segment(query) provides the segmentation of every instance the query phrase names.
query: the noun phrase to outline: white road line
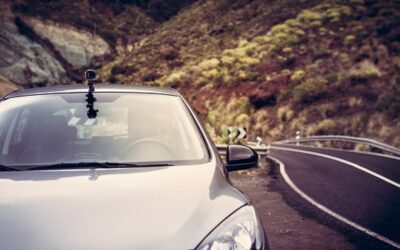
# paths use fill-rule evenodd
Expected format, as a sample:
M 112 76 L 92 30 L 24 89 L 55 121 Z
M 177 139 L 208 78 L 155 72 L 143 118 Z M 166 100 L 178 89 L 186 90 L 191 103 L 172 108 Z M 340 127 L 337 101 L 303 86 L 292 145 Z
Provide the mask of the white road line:
M 384 181 L 398 188 L 400 188 L 400 183 L 398 183 L 372 171 L 359 165 L 343 159 L 324 154 L 313 152 L 302 150 L 297 149 L 280 147 L 272 146 L 271 148 L 276 150 L 289 151 L 303 153 L 325 158 L 340 162 L 353 167 L 371 175 Z
M 379 153 L 362 151 L 350 150 L 343 149 L 337 148 L 328 148 L 320 147 L 305 145 L 301 145 L 299 146 L 303 148 L 320 149 L 335 151 L 344 152 L 349 152 L 357 154 L 362 154 L 369 155 L 386 158 L 390 159 L 399 160 L 400 162 L 400 157 L 391 155 L 387 155 Z M 278 147 L 281 146 L 285 147 L 286 145 L 290 147 L 291 148 L 295 147 L 295 145 L 287 144 L 283 144 L 278 146 Z M 279 144 L 274 144 L 277 145 Z
M 316 201 L 310 197 L 298 188 L 292 181 L 287 174 L 285 169 L 285 165 L 279 160 L 273 157 L 269 156 L 267 157 L 276 162 L 280 165 L 280 172 L 282 176 L 288 185 L 297 193 L 303 198 L 319 209 L 344 223 L 345 223 L 369 235 L 390 245 L 396 248 L 400 249 L 400 244 L 389 239 L 364 227 L 338 214 L 321 204 Z

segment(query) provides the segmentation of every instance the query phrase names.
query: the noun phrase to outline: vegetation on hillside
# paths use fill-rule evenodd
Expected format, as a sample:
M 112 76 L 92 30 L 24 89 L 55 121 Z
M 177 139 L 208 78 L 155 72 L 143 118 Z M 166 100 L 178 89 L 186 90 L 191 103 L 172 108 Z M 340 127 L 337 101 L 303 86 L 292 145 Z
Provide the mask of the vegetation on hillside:
M 348 0 L 248 0 L 148 1 L 144 0 L 120 1 L 86 1 L 81 5 L 74 1 L 51 1 L 51 9 L 46 1 L 20 0 L 24 3 L 15 4 L 15 11 L 28 15 L 37 15 L 70 24 L 88 28 L 94 23 L 99 23 L 100 33 L 111 44 L 119 46 L 113 59 L 101 66 L 100 77 L 104 82 L 170 87 L 179 89 L 199 114 L 214 140 L 218 142 L 230 142 L 227 132 L 228 126 L 243 126 L 247 128 L 250 137 L 261 136 L 268 140 L 292 137 L 298 129 L 303 135 L 326 134 L 339 134 L 371 137 L 400 147 L 400 1 Z M 66 10 L 67 15 L 59 15 Z
M 353 1 L 298 1 L 294 4 L 284 1 L 272 1 L 267 4 L 262 1 L 199 1 L 159 27 L 137 50 L 123 54 L 104 68 L 103 76 L 114 82 L 130 82 L 179 88 L 201 115 L 208 129 L 217 142 L 228 142 L 226 127 L 237 125 L 247 126 L 250 136 L 262 136 L 271 140 L 294 135 L 298 129 L 303 135 L 324 134 L 341 134 L 372 137 L 400 146 L 399 58 L 400 46 L 399 2 Z M 111 73 L 116 69 L 135 68 L 134 73 L 117 75 Z M 236 106 L 249 108 L 231 108 Z

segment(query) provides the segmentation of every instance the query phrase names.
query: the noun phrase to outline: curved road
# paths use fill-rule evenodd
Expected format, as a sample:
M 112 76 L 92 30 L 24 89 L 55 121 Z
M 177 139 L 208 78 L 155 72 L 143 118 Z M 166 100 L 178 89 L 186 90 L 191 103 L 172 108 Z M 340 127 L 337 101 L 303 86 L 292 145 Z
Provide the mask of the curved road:
M 388 246 L 400 249 L 400 158 L 380 156 L 375 154 L 370 154 L 348 151 L 279 144 L 273 144 L 269 155 L 278 160 L 282 163 L 287 176 L 303 195 L 307 196 L 318 204 L 349 221 L 345 224 L 355 224 L 369 231 L 369 235 L 380 241 L 384 241 Z M 321 213 L 327 212 L 320 209 Z

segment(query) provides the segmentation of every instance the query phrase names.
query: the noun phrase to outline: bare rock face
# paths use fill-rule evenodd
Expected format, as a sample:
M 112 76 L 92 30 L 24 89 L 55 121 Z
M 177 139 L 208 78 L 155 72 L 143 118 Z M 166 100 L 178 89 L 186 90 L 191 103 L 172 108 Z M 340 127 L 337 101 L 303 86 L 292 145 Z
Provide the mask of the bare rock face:
M 13 19 L 9 18 L 1 20 L 0 31 L 0 74 L 11 81 L 25 87 L 38 86 L 56 84 L 62 84 L 68 82 L 65 70 L 59 62 L 53 57 L 39 44 L 26 37 L 20 33 Z
M 4 76 L 0 75 L 0 97 L 1 97 L 15 90 L 19 89 L 19 87 L 18 86 L 11 82 L 6 78 Z
M 82 67 L 90 64 L 92 56 L 103 56 L 111 53 L 111 50 L 107 42 L 106 42 L 100 37 L 83 30 L 80 30 L 74 27 L 63 24 L 62 25 L 51 21 L 45 21 L 34 18 L 30 18 L 24 20 L 40 38 L 50 42 L 58 53 L 73 67 Z

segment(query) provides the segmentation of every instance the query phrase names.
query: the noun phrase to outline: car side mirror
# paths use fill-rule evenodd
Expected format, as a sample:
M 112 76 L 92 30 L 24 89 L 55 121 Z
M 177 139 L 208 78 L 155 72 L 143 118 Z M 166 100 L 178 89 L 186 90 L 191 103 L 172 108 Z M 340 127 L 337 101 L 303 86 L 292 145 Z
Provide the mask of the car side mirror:
M 226 157 L 227 163 L 226 167 L 228 171 L 234 171 L 248 169 L 257 166 L 258 162 L 258 155 L 256 151 L 251 148 L 247 146 L 241 145 L 229 145 L 228 144 Z

